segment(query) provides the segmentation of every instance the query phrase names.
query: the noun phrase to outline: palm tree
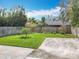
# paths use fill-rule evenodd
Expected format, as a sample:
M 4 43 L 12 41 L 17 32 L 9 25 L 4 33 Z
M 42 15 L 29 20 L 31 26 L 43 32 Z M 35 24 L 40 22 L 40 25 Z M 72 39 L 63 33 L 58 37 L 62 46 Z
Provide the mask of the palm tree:
M 44 25 L 45 27 L 45 19 L 46 21 L 45 17 L 42 17 L 40 23 L 39 22 L 40 28 L 40 32 L 42 32 L 42 29 Z

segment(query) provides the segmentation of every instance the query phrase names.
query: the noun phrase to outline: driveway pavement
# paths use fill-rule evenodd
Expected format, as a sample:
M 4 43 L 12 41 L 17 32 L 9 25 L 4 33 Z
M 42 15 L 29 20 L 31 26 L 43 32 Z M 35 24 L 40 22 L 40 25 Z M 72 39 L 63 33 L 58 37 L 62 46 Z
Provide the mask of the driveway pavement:
M 33 50 L 33 49 L 26 48 L 14 47 L 8 46 L 4 46 L 0 45 L 0 59 L 25 59 L 26 56 L 30 54 Z
M 76 38 L 47 38 L 39 48 L 39 49 L 44 50 L 44 51 L 56 56 L 69 59 L 79 59 L 79 40 Z
M 79 59 L 79 40 L 76 38 L 47 38 L 38 49 L 34 49 L 24 48 L 18 47 L 4 46 L 0 45 L 0 59 Z

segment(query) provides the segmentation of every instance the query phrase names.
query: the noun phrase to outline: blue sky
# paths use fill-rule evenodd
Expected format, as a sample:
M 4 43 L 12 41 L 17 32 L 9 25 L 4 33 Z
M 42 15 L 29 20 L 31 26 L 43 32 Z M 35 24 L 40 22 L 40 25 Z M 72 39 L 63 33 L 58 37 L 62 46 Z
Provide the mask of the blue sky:
M 23 5 L 25 8 L 30 9 L 38 9 L 36 10 L 43 9 L 49 9 L 53 7 L 55 7 L 60 4 L 59 3 L 60 0 L 0 0 L 0 6 L 7 8 L 12 8 L 14 6 L 19 5 Z
M 50 10 L 52 12 L 52 10 L 55 11 L 55 9 L 57 9 L 57 7 L 59 6 L 59 2 L 60 2 L 60 0 L 0 0 L 0 7 L 9 9 L 15 6 L 14 6 L 21 5 L 21 6 L 24 6 L 24 8 L 31 11 L 27 13 L 30 14 L 31 17 L 31 14 L 33 14 L 33 13 L 39 13 L 39 14 L 37 14 L 39 17 L 41 14 L 40 13 L 44 13 L 45 16 L 45 11 L 48 14 Z M 40 15 L 39 14 L 40 14 Z M 32 16 L 33 16 L 33 15 Z

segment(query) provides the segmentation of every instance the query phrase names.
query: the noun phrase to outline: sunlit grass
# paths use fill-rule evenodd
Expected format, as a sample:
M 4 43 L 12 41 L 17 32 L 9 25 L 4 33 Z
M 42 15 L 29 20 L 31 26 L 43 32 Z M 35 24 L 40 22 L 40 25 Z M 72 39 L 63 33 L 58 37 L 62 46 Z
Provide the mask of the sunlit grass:
M 0 38 L 0 45 L 4 45 L 15 46 L 21 47 L 34 48 L 38 48 L 45 39 L 46 38 L 73 38 L 74 36 L 75 35 L 67 34 L 62 35 L 64 34 L 56 34 L 44 33 L 46 34 L 42 33 L 35 33 L 33 34 L 28 34 L 28 37 L 30 38 L 20 38 L 24 36 L 24 34 L 20 35 L 15 35 L 3 37 Z

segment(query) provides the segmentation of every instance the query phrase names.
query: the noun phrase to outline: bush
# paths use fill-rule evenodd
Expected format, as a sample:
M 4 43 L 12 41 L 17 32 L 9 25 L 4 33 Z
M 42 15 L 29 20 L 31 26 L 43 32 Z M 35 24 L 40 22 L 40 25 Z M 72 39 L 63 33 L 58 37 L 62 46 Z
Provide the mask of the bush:
M 61 34 L 65 34 L 66 29 L 62 29 L 64 28 L 62 27 L 59 28 L 59 33 Z
M 24 38 L 27 38 L 29 33 L 31 33 L 31 32 L 30 28 L 23 28 L 21 32 L 23 34 L 25 34 Z

